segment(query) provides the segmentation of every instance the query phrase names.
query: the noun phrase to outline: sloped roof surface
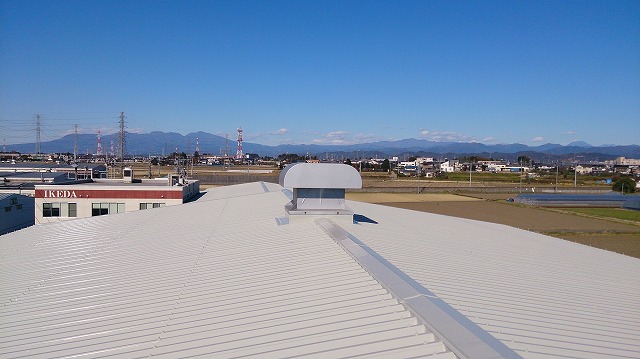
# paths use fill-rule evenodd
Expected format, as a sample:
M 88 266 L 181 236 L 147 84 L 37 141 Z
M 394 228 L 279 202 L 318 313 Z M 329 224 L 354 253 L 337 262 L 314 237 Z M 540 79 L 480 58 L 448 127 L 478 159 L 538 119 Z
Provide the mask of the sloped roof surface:
M 363 223 L 349 228 L 350 232 L 375 251 L 494 336 L 526 358 L 640 358 L 640 260 L 630 257 L 502 225 L 348 201 L 356 213 L 362 213 L 380 224 Z
M 237 357 L 241 356 L 282 357 L 342 357 L 347 356 L 422 357 L 430 355 L 451 359 L 456 356 L 312 221 L 279 226 L 275 218 L 282 216 L 287 198 L 277 185 L 255 183 L 211 191 L 196 203 L 43 225 L 0 237 L 0 300 L 3 304 L 0 314 L 0 357 L 26 358 L 75 357 Z
M 369 357 L 455 357 L 450 347 L 426 328 L 408 307 L 409 297 L 399 301 L 386 282 L 368 272 L 312 219 L 285 220 L 284 204 L 290 200 L 280 186 L 266 182 L 212 189 L 195 203 L 37 226 L 0 237 L 0 357 L 33 358 L 68 357 L 235 357 L 244 356 L 277 357 L 339 357 L 363 355 Z M 640 260 L 509 227 L 507 226 L 348 201 L 361 220 L 358 224 L 340 224 L 345 236 L 358 240 L 417 282 L 525 358 L 640 358 Z

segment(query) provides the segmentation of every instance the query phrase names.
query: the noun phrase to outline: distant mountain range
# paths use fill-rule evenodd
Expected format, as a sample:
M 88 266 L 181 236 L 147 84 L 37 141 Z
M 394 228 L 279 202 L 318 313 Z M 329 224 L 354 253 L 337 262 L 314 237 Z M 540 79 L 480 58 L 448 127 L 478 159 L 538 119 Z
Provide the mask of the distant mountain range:
M 256 153 L 262 156 L 277 156 L 284 153 L 308 154 L 320 157 L 377 157 L 416 155 L 434 157 L 452 157 L 472 154 L 486 157 L 509 159 L 523 154 L 535 159 L 548 158 L 577 157 L 586 160 L 598 159 L 602 160 L 623 156 L 631 158 L 640 158 L 640 146 L 636 145 L 618 146 L 614 145 L 594 146 L 582 141 L 574 142 L 567 145 L 553 144 L 549 143 L 538 146 L 529 146 L 521 144 L 502 144 L 490 145 L 472 142 L 438 142 L 416 139 L 405 139 L 396 141 L 384 141 L 347 145 L 286 145 L 270 146 L 247 142 L 243 142 L 244 153 Z M 217 155 L 227 153 L 232 155 L 236 154 L 236 141 L 205 132 L 197 132 L 183 135 L 177 133 L 156 131 L 146 134 L 126 133 L 126 153 L 140 155 L 159 155 L 176 152 L 195 153 L 197 139 L 201 153 L 213 154 Z M 75 135 L 67 135 L 59 139 L 41 143 L 41 153 L 73 152 Z M 97 152 L 97 136 L 92 134 L 78 134 L 78 150 L 80 154 Z M 101 137 L 103 153 L 111 152 L 111 142 L 117 151 L 118 133 Z M 35 143 L 7 145 L 7 151 L 15 151 L 23 153 L 34 153 Z

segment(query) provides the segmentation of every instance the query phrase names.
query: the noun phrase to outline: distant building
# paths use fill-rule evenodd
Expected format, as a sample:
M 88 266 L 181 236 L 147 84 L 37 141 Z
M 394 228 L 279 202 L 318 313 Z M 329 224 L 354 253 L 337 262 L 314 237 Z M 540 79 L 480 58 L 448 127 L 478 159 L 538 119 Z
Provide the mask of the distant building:
M 481 166 L 485 166 L 487 171 L 494 172 L 501 172 L 507 167 L 507 163 L 503 161 L 496 161 L 491 160 L 487 161 L 478 161 L 478 162 Z
M 250 153 L 246 153 L 244 156 L 244 157 L 246 161 L 254 163 L 260 159 L 260 157 L 258 154 Z
M 614 160 L 605 162 L 608 164 L 618 166 L 640 166 L 640 159 L 631 159 L 624 157 L 618 157 Z
M 136 180 L 131 175 L 127 177 L 127 170 L 132 175 L 131 169 L 125 169 L 125 179 L 101 179 L 86 183 L 61 186 L 51 184 L 35 185 L 35 220 L 36 224 L 55 222 L 87 217 L 129 212 L 146 209 L 182 204 L 190 200 L 199 193 L 199 181 L 187 181 L 175 175 L 168 178 Z
M 0 235 L 24 228 L 34 225 L 34 199 L 25 195 L 15 194 L 0 194 Z
M 444 160 L 446 161 L 440 163 L 440 171 L 449 173 L 454 172 L 459 168 L 459 161 L 457 160 Z
M 594 170 L 592 166 L 588 166 L 578 165 L 575 167 L 575 171 L 580 174 L 589 174 L 594 172 Z
M 416 161 L 401 161 L 398 166 L 402 168 L 411 167 L 416 167 L 418 162 Z
M 107 178 L 107 168 L 105 164 L 90 163 L 68 164 L 44 163 L 0 163 L 0 172 L 14 172 L 18 173 L 23 172 L 40 172 L 63 173 L 68 174 L 69 178 L 87 179 L 102 178 Z
M 435 160 L 431 157 L 420 157 L 416 159 L 416 162 L 420 164 L 424 164 L 433 163 L 434 161 Z

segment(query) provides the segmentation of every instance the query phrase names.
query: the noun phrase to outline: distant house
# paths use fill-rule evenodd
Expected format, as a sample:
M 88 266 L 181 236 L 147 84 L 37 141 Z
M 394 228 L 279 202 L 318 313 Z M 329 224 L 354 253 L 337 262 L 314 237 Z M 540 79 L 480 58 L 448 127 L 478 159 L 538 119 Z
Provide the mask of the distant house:
M 578 165 L 575 167 L 575 171 L 580 174 L 589 174 L 594 172 L 594 171 L 593 167 L 589 166 L 586 166 Z
M 632 173 L 632 169 L 630 165 L 614 165 L 613 167 L 613 171 L 614 173 L 625 174 L 630 174 Z
M 486 166 L 486 170 L 492 172 L 502 172 L 507 165 L 505 162 L 501 161 L 478 161 L 479 165 Z
M 431 157 L 420 157 L 416 159 L 416 161 L 417 163 L 422 164 L 433 163 L 434 161 L 435 160 Z
M 404 168 L 410 167 L 414 167 L 416 166 L 418 162 L 416 161 L 402 161 L 404 162 L 400 162 L 399 167 Z
M 457 160 L 444 160 L 446 161 L 440 163 L 440 171 L 449 173 L 454 172 L 459 168 L 459 161 Z

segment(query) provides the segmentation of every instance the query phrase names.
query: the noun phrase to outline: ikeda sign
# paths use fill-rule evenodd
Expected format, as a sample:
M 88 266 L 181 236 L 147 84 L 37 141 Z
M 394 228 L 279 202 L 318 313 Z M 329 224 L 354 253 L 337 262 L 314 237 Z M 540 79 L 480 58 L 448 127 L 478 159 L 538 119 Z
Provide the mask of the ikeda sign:
M 75 191 L 71 190 L 43 190 L 41 191 L 43 199 L 44 198 L 76 198 L 78 197 Z

